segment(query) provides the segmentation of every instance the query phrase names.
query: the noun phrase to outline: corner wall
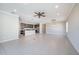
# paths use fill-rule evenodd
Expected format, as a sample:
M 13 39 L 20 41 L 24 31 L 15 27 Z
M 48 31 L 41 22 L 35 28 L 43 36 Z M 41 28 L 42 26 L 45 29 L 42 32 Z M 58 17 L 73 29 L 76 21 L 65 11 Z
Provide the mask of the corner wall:
M 76 4 L 72 11 L 72 12 L 69 17 L 67 23 L 68 21 L 68 31 L 67 35 L 72 44 L 77 51 L 79 52 L 79 4 Z

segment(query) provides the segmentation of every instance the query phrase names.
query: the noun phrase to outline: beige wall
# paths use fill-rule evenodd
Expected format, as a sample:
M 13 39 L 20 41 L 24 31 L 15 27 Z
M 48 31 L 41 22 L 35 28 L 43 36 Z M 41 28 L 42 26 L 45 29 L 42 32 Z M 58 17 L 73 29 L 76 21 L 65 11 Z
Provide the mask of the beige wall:
M 18 39 L 19 27 L 19 21 L 18 16 L 16 16 L 7 12 L 3 11 L 0 11 L 0 42 L 10 41 L 11 40 Z
M 72 11 L 71 15 L 69 17 L 67 23 L 68 21 L 68 34 L 67 32 L 68 36 L 68 37 L 72 44 L 76 49 L 79 53 L 79 4 L 76 4 Z
M 46 33 L 49 34 L 60 34 L 58 35 L 62 34 L 65 34 L 66 33 L 65 24 L 64 22 L 58 22 L 54 23 L 50 23 L 46 24 Z
M 45 35 L 46 31 L 46 24 L 42 24 L 42 31 Z

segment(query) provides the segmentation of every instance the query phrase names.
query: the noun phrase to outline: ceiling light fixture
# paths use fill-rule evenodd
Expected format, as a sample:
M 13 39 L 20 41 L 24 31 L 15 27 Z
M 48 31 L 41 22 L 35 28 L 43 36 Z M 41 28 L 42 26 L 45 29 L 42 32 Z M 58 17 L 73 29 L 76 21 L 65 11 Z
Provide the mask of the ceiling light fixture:
M 15 9 L 13 9 L 13 11 L 11 13 L 15 14 L 17 10 Z
M 60 6 L 56 5 L 55 8 L 58 8 Z
M 16 9 L 12 10 L 15 12 L 16 12 Z
M 35 15 L 33 16 L 38 16 L 38 18 L 43 17 L 45 17 L 45 12 L 37 11 L 39 12 L 34 12 Z

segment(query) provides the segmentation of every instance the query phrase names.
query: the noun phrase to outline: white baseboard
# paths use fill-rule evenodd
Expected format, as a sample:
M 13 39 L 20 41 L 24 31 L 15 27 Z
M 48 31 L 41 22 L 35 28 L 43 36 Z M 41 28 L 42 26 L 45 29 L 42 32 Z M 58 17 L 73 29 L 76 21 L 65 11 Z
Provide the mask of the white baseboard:
M 76 48 L 73 43 L 70 39 L 68 35 L 67 36 L 67 37 L 72 45 L 79 54 L 79 49 Z
M 11 39 L 0 41 L 0 43 L 10 42 L 9 41 L 20 39 L 18 38 L 14 39 Z

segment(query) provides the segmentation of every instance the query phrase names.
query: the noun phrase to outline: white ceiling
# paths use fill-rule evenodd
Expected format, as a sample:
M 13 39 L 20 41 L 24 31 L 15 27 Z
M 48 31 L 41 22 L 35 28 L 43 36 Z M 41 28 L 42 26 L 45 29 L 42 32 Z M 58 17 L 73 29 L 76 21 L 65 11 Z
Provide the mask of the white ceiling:
M 18 14 L 22 20 L 22 22 L 25 22 L 28 23 L 26 22 L 31 23 L 35 23 L 33 24 L 38 23 L 45 23 L 51 21 L 52 19 L 56 19 L 56 21 L 65 21 L 70 13 L 75 4 L 71 3 L 0 3 L 0 10 L 2 10 L 12 13 L 10 12 L 14 12 L 12 11 L 16 12 L 17 16 Z M 43 17 L 39 19 L 40 18 L 34 17 L 33 18 L 34 14 L 33 12 L 35 12 L 36 11 L 44 11 L 46 13 L 46 17 Z M 58 8 L 56 8 L 57 5 Z

